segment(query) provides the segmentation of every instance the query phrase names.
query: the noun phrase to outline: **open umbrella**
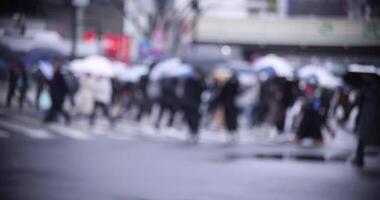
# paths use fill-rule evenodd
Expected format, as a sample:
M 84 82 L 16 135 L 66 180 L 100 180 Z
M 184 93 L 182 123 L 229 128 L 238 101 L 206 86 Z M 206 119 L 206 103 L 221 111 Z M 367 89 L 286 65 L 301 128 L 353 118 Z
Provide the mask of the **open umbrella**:
M 44 61 L 57 60 L 64 61 L 66 58 L 62 53 L 54 49 L 44 48 L 37 48 L 35 49 L 34 49 L 25 54 L 21 59 L 26 66 L 30 66 L 39 62 L 40 61 Z
M 363 82 L 362 77 L 363 79 L 363 75 L 368 75 L 373 77 L 379 81 L 380 83 L 380 69 L 373 65 L 365 65 L 355 64 L 351 64 L 350 66 L 349 64 L 346 74 L 343 75 L 343 80 L 347 83 L 355 87 L 359 87 L 361 86 Z
M 108 77 L 112 77 L 116 74 L 114 72 L 112 63 L 105 57 L 98 55 L 93 55 L 95 56 L 90 56 L 83 59 L 81 64 L 84 69 L 89 73 L 93 75 L 100 76 Z
M 191 66 L 183 63 L 181 63 L 180 59 L 176 58 L 172 58 L 161 62 L 156 65 L 153 69 L 150 76 L 150 79 L 154 81 L 169 77 L 180 77 L 190 75 L 192 70 Z
M 149 70 L 149 67 L 145 65 L 137 65 L 127 69 L 123 74 L 120 74 L 120 80 L 122 81 L 135 83 L 139 81 L 142 76 L 148 74 Z
M 326 69 L 319 66 L 311 65 L 307 65 L 298 70 L 297 74 L 300 79 L 303 79 L 316 78 L 320 86 L 328 88 L 335 88 L 341 85 L 341 80 Z
M 255 71 L 259 73 L 264 72 L 270 72 L 270 75 L 273 75 L 288 78 L 293 78 L 294 74 L 294 70 L 291 66 L 285 59 L 275 55 L 270 54 L 270 55 L 265 56 L 260 58 L 252 64 Z

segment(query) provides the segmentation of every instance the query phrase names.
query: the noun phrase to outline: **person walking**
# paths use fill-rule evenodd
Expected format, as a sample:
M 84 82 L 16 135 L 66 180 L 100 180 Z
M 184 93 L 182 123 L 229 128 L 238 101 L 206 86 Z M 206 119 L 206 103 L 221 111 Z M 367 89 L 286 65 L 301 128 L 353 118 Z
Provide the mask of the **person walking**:
M 146 115 L 150 115 L 152 108 L 152 99 L 149 95 L 148 89 L 150 84 L 150 76 L 151 72 L 157 64 L 157 62 L 154 62 L 150 64 L 148 73 L 140 77 L 138 84 L 137 82 L 137 86 L 138 96 L 139 96 L 141 101 L 139 102 L 138 107 L 139 105 L 139 110 L 137 114 L 136 119 L 137 121 L 141 121 L 142 118 Z
M 358 120 L 357 128 L 358 134 L 358 141 L 354 159 L 352 160 L 353 164 L 359 167 L 363 167 L 365 163 L 364 160 L 364 151 L 366 146 L 371 145 L 380 145 L 380 134 L 379 130 L 380 126 L 380 89 L 379 82 L 376 81 L 376 78 L 379 79 L 379 77 L 374 77 L 377 75 L 362 75 L 362 85 L 359 96 L 359 108 L 360 112 Z
M 157 129 L 158 128 L 160 127 L 161 120 L 163 116 L 166 111 L 169 111 L 169 119 L 167 123 L 167 126 L 172 127 L 174 120 L 175 115 L 178 109 L 179 99 L 176 92 L 177 87 L 178 83 L 178 79 L 175 77 L 169 77 L 167 78 L 163 78 L 160 82 L 161 94 L 160 92 L 159 102 L 160 108 L 158 117 L 155 125 Z
M 184 116 L 190 130 L 191 138 L 192 142 L 196 143 L 198 140 L 199 130 L 199 126 L 201 117 L 200 110 L 201 100 L 201 96 L 206 87 L 205 86 L 205 82 L 202 74 L 199 70 L 195 69 L 192 75 L 185 80 L 184 89 L 184 93 L 182 101 L 182 107 L 184 114 Z
M 236 76 L 236 74 L 233 74 L 231 78 L 223 85 L 219 94 L 217 98 L 218 104 L 222 106 L 223 111 L 224 115 L 224 119 L 225 125 L 231 137 L 230 142 L 235 142 L 236 140 L 236 132 L 238 128 L 238 118 L 239 110 L 237 106 L 235 101 L 238 96 L 240 92 L 240 85 L 238 80 Z
M 44 120 L 46 122 L 51 122 L 55 120 L 56 120 L 60 113 L 61 114 L 62 114 L 66 121 L 66 124 L 70 124 L 71 120 L 71 118 L 67 111 L 65 110 L 63 106 L 65 98 L 69 91 L 67 84 L 65 80 L 61 71 L 61 67 L 62 65 L 60 61 L 56 60 L 52 62 L 54 73 L 52 80 L 48 80 L 49 90 L 52 102 L 52 105 L 47 115 Z
M 94 103 L 94 99 L 93 86 L 94 82 L 93 77 L 90 73 L 85 73 L 79 80 L 79 88 L 76 101 L 77 101 L 77 111 L 79 115 L 89 116 L 91 113 L 93 109 Z
M 113 125 L 114 121 L 109 111 L 109 107 L 112 99 L 112 87 L 110 79 L 106 77 L 102 76 L 98 76 L 93 83 L 93 87 L 92 89 L 94 100 L 92 111 L 90 115 L 90 124 L 92 127 L 95 123 L 96 116 L 97 112 L 98 109 L 102 109 L 103 113 L 108 119 L 110 122 L 111 126 Z
M 6 100 L 6 106 L 10 108 L 12 104 L 12 100 L 15 95 L 17 90 L 19 91 L 19 99 L 18 97 L 19 108 L 22 109 L 24 104 L 25 99 L 28 86 L 27 81 L 27 76 L 26 72 L 25 67 L 24 65 L 20 63 L 16 63 L 15 65 L 10 68 L 9 72 L 8 83 L 8 90 Z
M 316 80 L 310 78 L 308 85 L 306 86 L 305 93 L 304 101 L 302 109 L 302 118 L 293 143 L 299 144 L 303 138 L 311 138 L 315 140 L 318 147 L 324 144 L 321 129 L 322 124 L 322 120 L 320 114 L 321 102 L 320 98 L 318 94 L 318 86 Z

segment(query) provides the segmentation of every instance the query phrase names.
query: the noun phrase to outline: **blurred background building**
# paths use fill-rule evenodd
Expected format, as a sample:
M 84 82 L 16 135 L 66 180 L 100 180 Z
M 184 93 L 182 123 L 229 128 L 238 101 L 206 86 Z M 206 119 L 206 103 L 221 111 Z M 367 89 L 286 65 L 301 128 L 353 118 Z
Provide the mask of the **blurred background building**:
M 376 56 L 379 52 L 379 15 L 380 2 L 372 0 L 236 0 L 232 1 L 212 0 L 32 0 L 28 1 L 16 0 L 2 0 L 0 4 L 0 28 L 1 41 L 8 44 L 17 51 L 26 51 L 39 46 L 45 46 L 57 48 L 66 54 L 78 57 L 99 52 L 105 53 L 109 56 L 127 62 L 166 55 L 186 56 L 194 54 L 203 55 L 205 51 L 212 57 L 235 59 L 244 59 L 250 61 L 261 54 L 272 53 L 282 54 L 300 62 L 304 59 L 309 59 L 317 57 L 321 60 L 339 60 L 339 62 L 358 62 L 363 60 L 377 62 Z

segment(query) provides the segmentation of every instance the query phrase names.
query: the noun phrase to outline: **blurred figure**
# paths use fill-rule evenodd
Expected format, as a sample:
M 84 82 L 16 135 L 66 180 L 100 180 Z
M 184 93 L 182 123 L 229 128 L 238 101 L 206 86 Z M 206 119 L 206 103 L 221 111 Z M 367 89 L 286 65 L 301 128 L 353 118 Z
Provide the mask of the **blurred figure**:
M 338 121 L 340 125 L 342 125 L 348 121 L 352 108 L 352 106 L 349 100 L 349 90 L 345 87 L 339 87 L 335 98 L 336 98 L 336 102 L 334 106 L 334 114 L 336 115 L 339 106 L 340 107 L 343 109 L 344 113 L 343 118 L 339 119 Z
M 277 78 L 272 79 L 270 89 L 270 98 L 268 99 L 269 103 L 269 107 L 267 119 L 268 123 L 275 126 L 277 129 L 278 133 L 282 133 L 284 130 L 285 120 L 287 108 L 289 107 L 291 99 L 291 91 L 290 84 L 285 78 L 279 77 L 275 77 Z
M 318 88 L 317 81 L 313 79 L 308 80 L 308 84 L 305 89 L 304 93 L 304 100 L 302 108 L 302 118 L 298 129 L 296 135 L 294 142 L 296 144 L 300 143 L 302 139 L 306 138 L 310 138 L 316 141 L 317 146 L 320 146 L 324 144 L 321 129 L 321 120 L 319 110 L 320 112 L 321 103 L 318 92 Z
M 148 89 L 150 82 L 150 78 L 149 80 L 150 74 L 151 72 L 156 65 L 158 63 L 154 62 L 149 66 L 149 70 L 148 73 L 140 77 L 140 79 L 137 86 L 139 93 L 140 98 L 141 96 L 141 100 L 139 103 L 139 109 L 138 113 L 136 117 L 136 120 L 140 121 L 143 117 L 143 116 L 151 113 L 152 104 L 152 100 L 148 93 Z
M 67 111 L 64 110 L 63 106 L 65 98 L 65 96 L 69 93 L 69 89 L 67 84 L 61 71 L 61 68 L 62 64 L 58 61 L 53 61 L 52 64 L 54 72 L 53 79 L 48 81 L 49 89 L 50 94 L 52 102 L 52 105 L 45 119 L 43 120 L 46 122 L 51 122 L 57 119 L 58 115 L 61 114 L 63 115 L 66 121 L 66 125 L 70 123 L 71 119 Z
M 237 106 L 235 101 L 238 96 L 240 92 L 240 85 L 238 80 L 236 76 L 236 74 L 233 74 L 231 78 L 223 85 L 219 94 L 216 98 L 216 100 L 218 103 L 222 108 L 224 112 L 224 119 L 225 125 L 228 131 L 231 135 L 231 142 L 235 142 L 236 140 L 236 132 L 238 128 L 238 118 L 239 110 Z
M 94 102 L 94 95 L 92 89 L 94 82 L 93 78 L 90 73 L 87 73 L 79 79 L 80 83 L 78 84 L 80 85 L 79 90 L 77 96 L 77 102 L 78 102 L 77 106 L 78 112 L 80 115 L 84 115 L 89 116 L 92 110 L 93 110 Z
M 19 92 L 19 97 L 18 101 L 19 105 L 19 108 L 22 109 L 24 104 L 26 94 L 28 86 L 27 80 L 27 76 L 25 68 L 22 64 L 18 63 L 19 64 L 15 64 L 15 66 L 11 66 L 8 77 L 8 91 L 6 99 L 6 106 L 10 108 L 12 104 L 12 100 L 18 88 Z
M 92 91 L 93 93 L 94 102 L 91 114 L 90 115 L 90 124 L 92 127 L 95 123 L 96 116 L 97 112 L 98 109 L 102 109 L 104 116 L 106 116 L 110 122 L 111 125 L 113 125 L 113 119 L 109 111 L 109 107 L 111 103 L 112 97 L 112 86 L 111 81 L 107 77 L 99 76 L 97 77 L 96 77 L 93 83 Z
M 359 112 L 357 128 L 358 130 L 358 142 L 354 159 L 353 164 L 360 167 L 364 166 L 364 151 L 366 146 L 371 145 L 380 145 L 380 136 L 379 132 L 380 124 L 380 90 L 379 84 L 376 80 L 376 75 L 362 75 L 362 85 L 359 96 Z
M 173 124 L 175 115 L 178 108 L 179 100 L 178 96 L 177 96 L 176 92 L 178 81 L 178 79 L 174 77 L 170 77 L 172 78 L 163 78 L 160 82 L 160 96 L 158 100 L 159 102 L 160 108 L 158 117 L 155 125 L 157 129 L 158 128 L 160 127 L 161 120 L 163 116 L 163 115 L 167 110 L 169 113 L 169 119 L 167 123 L 167 126 L 171 127 Z
M 253 110 L 252 113 L 252 124 L 255 125 L 261 125 L 265 120 L 266 119 L 269 112 L 269 102 L 271 94 L 270 90 L 271 82 L 269 78 L 266 74 L 260 74 L 259 79 L 260 77 L 260 83 L 258 100 L 257 104 Z
M 36 86 L 36 91 L 35 102 L 36 110 L 38 111 L 42 110 L 41 109 L 38 102 L 39 102 L 40 97 L 42 93 L 46 83 L 46 79 L 40 69 L 36 69 L 38 70 L 34 73 L 34 79 Z
M 335 134 L 333 130 L 330 126 L 328 121 L 330 108 L 331 105 L 331 101 L 333 97 L 333 91 L 330 90 L 325 88 L 322 88 L 321 91 L 321 106 L 320 110 L 321 122 L 321 126 L 323 126 L 328 132 L 333 139 L 335 136 Z
M 192 139 L 192 141 L 196 143 L 198 141 L 199 127 L 201 117 L 200 110 L 201 100 L 201 96 L 206 87 L 205 88 L 205 83 L 203 75 L 200 70 L 197 68 L 193 70 L 193 74 L 185 80 L 184 90 L 184 94 L 182 102 L 182 108 L 184 113 L 185 119 L 189 127 Z

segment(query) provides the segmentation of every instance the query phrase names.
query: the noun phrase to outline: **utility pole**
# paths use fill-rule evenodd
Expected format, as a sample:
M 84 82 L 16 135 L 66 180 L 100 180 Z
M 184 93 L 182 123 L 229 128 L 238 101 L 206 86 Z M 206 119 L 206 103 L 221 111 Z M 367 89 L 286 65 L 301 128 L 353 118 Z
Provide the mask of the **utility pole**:
M 73 58 L 74 59 L 77 55 L 78 43 L 79 39 L 83 33 L 83 29 L 84 13 L 85 7 L 89 5 L 90 0 L 72 0 L 72 37 L 71 54 L 71 58 Z

